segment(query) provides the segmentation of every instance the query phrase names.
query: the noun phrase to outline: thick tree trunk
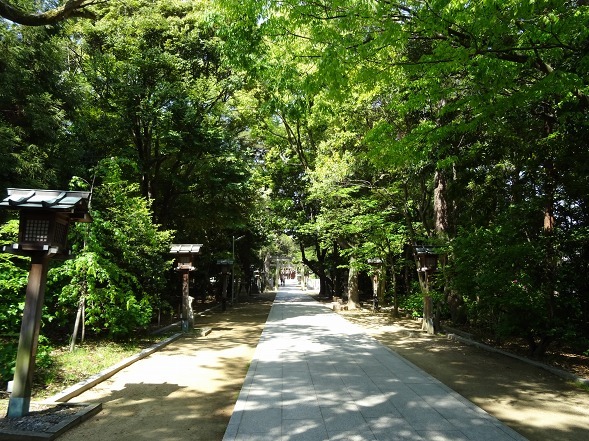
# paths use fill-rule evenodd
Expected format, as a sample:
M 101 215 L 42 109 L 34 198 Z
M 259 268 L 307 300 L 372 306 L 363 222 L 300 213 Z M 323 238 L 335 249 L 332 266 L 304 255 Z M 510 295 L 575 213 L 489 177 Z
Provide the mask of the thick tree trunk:
M 357 309 L 357 305 L 359 304 L 359 294 L 358 271 L 354 265 L 356 259 L 354 257 L 350 257 L 350 260 L 348 276 L 348 310 Z
M 451 223 L 448 196 L 447 181 L 448 177 L 444 171 L 436 170 L 434 178 L 434 200 L 435 230 L 438 235 L 444 237 L 448 237 Z M 461 296 L 449 287 L 448 281 L 446 279 L 444 285 L 445 300 L 450 310 L 451 320 L 455 323 L 463 323 L 466 319 L 464 302 Z M 437 318 L 439 322 L 439 313 Z
M 298 243 L 301 251 L 301 261 L 319 277 L 320 285 L 319 297 L 331 297 L 331 294 L 333 286 L 325 271 L 325 262 L 327 251 L 325 250 L 321 250 L 319 245 L 316 244 L 316 248 L 317 262 L 310 261 L 306 256 L 305 248 L 303 243 Z
M 434 210 L 434 219 L 435 231 L 439 233 L 447 233 L 449 226 L 449 217 L 447 197 L 447 179 L 444 172 L 436 169 L 434 177 L 434 196 L 433 200 Z

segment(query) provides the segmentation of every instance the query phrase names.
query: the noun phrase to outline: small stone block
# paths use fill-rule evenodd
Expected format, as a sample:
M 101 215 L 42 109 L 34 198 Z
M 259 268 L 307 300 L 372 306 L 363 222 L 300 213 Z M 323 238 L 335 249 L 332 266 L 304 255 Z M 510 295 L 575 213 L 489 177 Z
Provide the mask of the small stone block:
M 203 337 L 209 334 L 212 330 L 212 328 L 208 327 L 204 327 L 206 328 L 195 328 L 194 330 L 195 334 L 199 337 Z

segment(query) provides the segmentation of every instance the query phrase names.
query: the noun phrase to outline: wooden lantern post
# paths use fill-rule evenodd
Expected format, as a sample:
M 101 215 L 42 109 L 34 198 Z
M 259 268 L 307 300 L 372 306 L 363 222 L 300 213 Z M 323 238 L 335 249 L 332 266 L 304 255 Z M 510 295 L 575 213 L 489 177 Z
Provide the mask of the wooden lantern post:
M 422 329 L 423 330 L 430 334 L 434 334 L 435 330 L 433 316 L 433 302 L 429 292 L 430 279 L 432 274 L 437 271 L 438 255 L 431 246 L 415 246 L 415 257 L 417 264 L 418 275 L 420 284 L 424 293 L 424 307 Z
M 190 272 L 194 271 L 193 260 L 196 255 L 199 254 L 202 244 L 172 244 L 170 253 L 176 257 L 176 270 L 181 274 L 182 280 L 182 312 L 181 323 L 182 331 L 186 332 L 194 326 L 194 317 L 192 309 L 192 299 L 189 294 L 189 278 Z
M 372 273 L 373 295 L 373 311 L 377 311 L 379 307 L 378 303 L 378 299 L 379 277 L 381 272 L 382 260 L 379 258 L 372 258 L 367 260 L 369 264 L 373 268 Z
M 252 283 L 253 281 L 253 287 L 252 294 L 260 294 L 261 292 L 261 272 L 259 269 L 255 269 L 254 271 L 253 269 L 253 278 Z
M 49 260 L 55 256 L 67 256 L 69 252 L 66 247 L 68 227 L 71 222 L 90 222 L 91 218 L 88 211 L 89 192 L 50 190 L 37 190 L 8 188 L 7 197 L 0 203 L 1 207 L 19 210 L 20 218 L 18 243 L 4 247 L 4 251 L 31 257 L 31 265 L 26 292 L 25 303 L 21 327 L 12 392 L 9 401 L 7 417 L 23 417 L 29 412 L 36 353 L 40 328 Z

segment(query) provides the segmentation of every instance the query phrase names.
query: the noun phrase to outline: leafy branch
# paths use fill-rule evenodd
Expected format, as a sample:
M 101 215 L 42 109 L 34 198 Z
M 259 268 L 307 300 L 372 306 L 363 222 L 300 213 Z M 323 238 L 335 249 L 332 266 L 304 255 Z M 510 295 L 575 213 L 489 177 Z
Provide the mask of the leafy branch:
M 105 3 L 106 0 L 67 0 L 63 5 L 44 12 L 36 13 L 26 11 L 13 5 L 9 2 L 4 0 L 0 0 L 0 16 L 13 22 L 28 26 L 40 26 L 51 25 L 70 18 L 77 18 L 96 19 L 96 14 L 87 8 L 100 3 Z

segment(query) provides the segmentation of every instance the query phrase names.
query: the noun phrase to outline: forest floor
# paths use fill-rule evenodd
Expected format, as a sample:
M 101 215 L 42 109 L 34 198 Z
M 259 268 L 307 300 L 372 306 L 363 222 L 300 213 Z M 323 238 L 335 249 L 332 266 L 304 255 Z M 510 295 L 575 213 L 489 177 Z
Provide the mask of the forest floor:
M 198 326 L 211 326 L 212 332 L 206 337 L 197 339 L 189 334 L 148 357 L 132 365 L 71 401 L 103 404 L 103 411 L 62 435 L 60 441 L 76 441 L 80 439 L 130 441 L 153 439 L 170 440 L 188 439 L 209 441 L 222 439 L 250 361 L 266 321 L 273 297 L 272 292 L 240 302 L 223 313 L 218 309 L 198 318 Z M 427 335 L 421 332 L 418 323 L 410 319 L 392 319 L 390 314 L 357 310 L 340 312 L 342 316 L 365 329 L 367 333 L 507 424 L 532 441 L 577 441 L 589 439 L 589 391 L 537 367 L 515 359 L 450 340 L 444 335 Z M 170 366 L 170 356 L 174 356 L 174 365 Z M 192 373 L 187 377 L 180 373 L 185 371 Z M 197 349 L 198 357 L 189 356 Z

